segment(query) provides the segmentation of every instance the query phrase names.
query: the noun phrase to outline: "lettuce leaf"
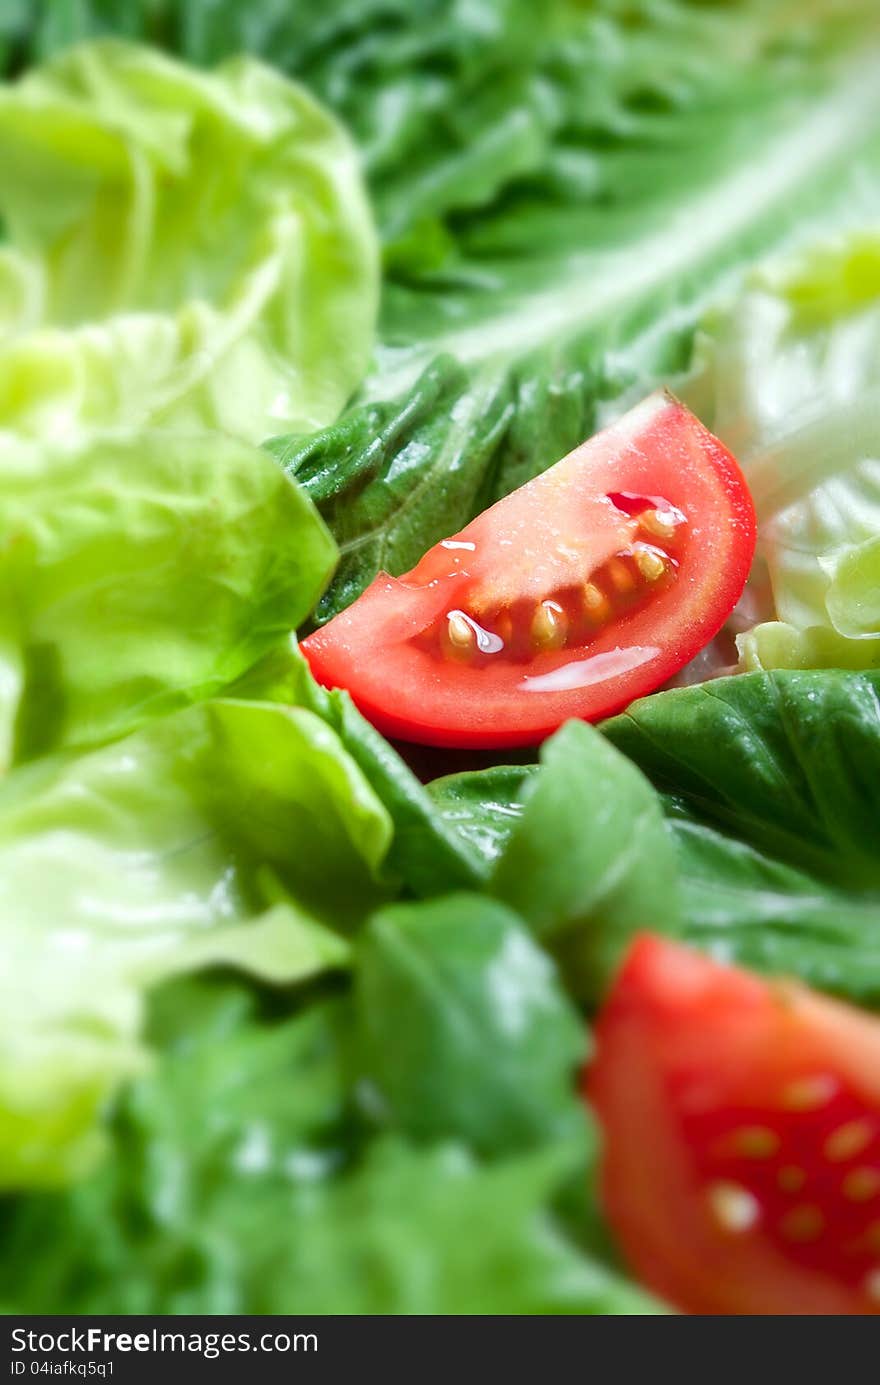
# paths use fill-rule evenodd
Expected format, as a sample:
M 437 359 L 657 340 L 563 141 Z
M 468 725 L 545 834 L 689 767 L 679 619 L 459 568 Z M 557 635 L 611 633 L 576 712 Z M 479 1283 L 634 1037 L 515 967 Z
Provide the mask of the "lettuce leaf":
M 309 709 L 333 729 L 386 808 L 394 824 L 394 834 L 387 856 L 388 867 L 415 896 L 423 897 L 454 890 L 477 888 L 483 879 L 483 863 L 462 834 L 438 812 L 430 794 L 390 743 L 360 713 L 345 690 L 326 690 L 316 682 L 292 635 L 280 639 L 264 658 L 227 689 L 234 696 L 276 701 Z
M 769 263 L 753 275 L 747 294 L 708 320 L 699 342 L 695 367 L 683 393 L 737 453 L 750 484 L 759 517 L 758 570 L 767 569 L 777 621 L 763 623 L 739 636 L 740 655 L 747 668 L 802 667 L 876 667 L 880 661 L 880 608 L 875 597 L 880 557 L 880 278 L 880 209 L 875 209 L 872 223 L 804 247 L 795 256 Z M 857 202 L 852 217 L 868 214 Z
M 4 965 L 0 982 L 0 1186 L 53 1182 L 81 1174 L 101 1151 L 100 1111 L 117 1084 L 143 1067 L 145 1054 L 139 1040 L 141 1000 L 145 990 L 167 975 L 217 962 L 241 966 L 270 982 L 288 981 L 346 961 L 347 949 L 337 930 L 353 927 L 389 890 L 379 879 L 393 830 L 387 813 L 332 731 L 308 710 L 221 698 L 161 719 L 111 746 L 77 757 L 45 758 L 8 774 L 0 786 L 0 910 L 4 919 Z
M 152 1073 L 136 1081 L 121 1103 L 112 1123 L 113 1155 L 96 1174 L 68 1191 L 10 1199 L 0 1209 L 4 1254 L 0 1268 L 0 1309 L 21 1314 L 51 1305 L 75 1313 L 286 1313 L 349 1314 L 554 1313 L 644 1314 L 662 1311 L 655 1302 L 566 1237 L 550 1206 L 562 1180 L 573 1172 L 586 1182 L 581 1149 L 562 1143 L 482 1167 L 460 1141 L 413 1148 L 398 1135 L 367 1143 L 354 1118 L 345 1061 L 351 1022 L 346 1002 L 321 1003 L 280 1024 L 261 1019 L 252 998 L 233 988 L 186 982 L 161 989 L 149 1036 L 162 1055 Z
M 63 747 L 90 745 L 124 733 L 142 721 L 219 692 L 305 617 L 333 569 L 334 544 L 310 502 L 262 451 L 216 434 L 186 435 L 127 431 L 71 446 L 8 440 L 0 446 L 0 769 Z
M 0 428 L 52 440 L 115 425 L 217 428 L 255 442 L 286 428 L 307 432 L 333 420 L 367 368 L 379 289 L 376 240 L 354 149 L 339 123 L 302 88 L 251 58 L 235 58 L 205 74 L 144 47 L 110 38 L 76 47 L 0 89 L 0 215 L 7 239 L 0 249 Z

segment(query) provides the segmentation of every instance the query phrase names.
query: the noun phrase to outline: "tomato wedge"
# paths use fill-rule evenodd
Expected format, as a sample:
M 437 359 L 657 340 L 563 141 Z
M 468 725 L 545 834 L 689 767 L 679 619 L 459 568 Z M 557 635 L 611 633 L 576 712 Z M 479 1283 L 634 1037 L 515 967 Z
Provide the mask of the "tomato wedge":
M 389 736 L 435 745 L 487 748 L 536 744 L 569 718 L 600 719 L 657 687 L 681 668 L 717 633 L 743 590 L 755 549 L 755 518 L 750 496 L 734 458 L 679 401 L 661 391 L 428 552 L 413 570 L 398 579 L 381 573 L 356 602 L 305 641 L 302 647 L 319 682 L 348 689 L 362 712 Z
M 698 1314 L 860 1315 L 880 1312 L 880 1020 L 792 983 L 772 983 L 663 940 L 645 936 L 634 944 L 598 1022 L 596 1054 L 585 1084 L 604 1131 L 603 1197 L 608 1217 L 638 1277 L 679 1308 Z

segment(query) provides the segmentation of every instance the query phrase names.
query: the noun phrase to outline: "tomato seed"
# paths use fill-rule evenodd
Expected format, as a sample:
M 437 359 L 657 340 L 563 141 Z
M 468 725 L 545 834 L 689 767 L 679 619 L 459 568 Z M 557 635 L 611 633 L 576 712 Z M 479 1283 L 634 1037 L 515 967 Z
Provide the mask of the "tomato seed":
M 534 645 L 540 650 L 549 650 L 561 648 L 565 644 L 569 625 L 568 618 L 560 605 L 554 601 L 545 600 L 535 610 L 531 625 L 531 637 Z
M 738 1234 L 749 1230 L 759 1220 L 760 1210 L 758 1202 L 748 1190 L 737 1184 L 722 1181 L 711 1185 L 708 1190 L 708 1198 L 711 1211 L 719 1226 L 725 1231 Z
M 840 1126 L 827 1137 L 824 1144 L 825 1157 L 834 1162 L 842 1162 L 854 1157 L 863 1152 L 872 1141 L 874 1134 L 872 1126 L 865 1120 L 852 1120 Z
M 851 1201 L 858 1202 L 868 1201 L 880 1192 L 880 1173 L 875 1169 L 867 1167 L 860 1167 L 849 1172 L 845 1177 L 842 1184 L 842 1190 L 845 1197 Z
M 817 1239 L 824 1229 L 824 1218 L 819 1208 L 812 1205 L 804 1204 L 792 1209 L 784 1215 L 780 1223 L 780 1230 L 787 1239 L 798 1242 L 805 1242 Z

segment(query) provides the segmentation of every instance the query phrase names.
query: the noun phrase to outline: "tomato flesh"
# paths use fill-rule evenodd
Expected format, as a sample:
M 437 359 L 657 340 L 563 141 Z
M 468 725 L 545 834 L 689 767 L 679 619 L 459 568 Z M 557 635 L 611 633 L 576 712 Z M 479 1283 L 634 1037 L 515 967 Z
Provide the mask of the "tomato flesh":
M 734 459 L 683 405 L 661 392 L 487 511 L 458 534 L 433 546 L 412 571 L 397 579 L 381 573 L 357 601 L 302 644 L 315 675 L 324 685 L 348 688 L 361 710 L 387 735 L 429 744 L 482 748 L 536 744 L 570 717 L 598 720 L 657 687 L 680 669 L 717 633 L 742 591 L 754 553 L 755 517 L 748 491 Z
M 645 1283 L 684 1311 L 703 1314 L 868 1314 L 880 1312 L 880 1020 L 796 985 L 768 982 L 661 939 L 645 936 L 634 944 L 597 1023 L 595 1058 L 586 1077 L 586 1091 L 599 1117 L 604 1136 L 603 1199 L 608 1218 L 634 1271 Z

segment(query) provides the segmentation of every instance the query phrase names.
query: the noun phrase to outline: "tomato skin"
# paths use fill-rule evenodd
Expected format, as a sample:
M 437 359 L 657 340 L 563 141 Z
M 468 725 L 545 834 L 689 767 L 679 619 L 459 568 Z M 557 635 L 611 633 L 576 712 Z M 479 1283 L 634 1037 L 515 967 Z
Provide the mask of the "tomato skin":
M 755 550 L 755 515 L 747 488 L 733 457 L 678 401 L 661 392 L 481 515 L 457 535 L 436 545 L 401 579 L 381 573 L 358 600 L 302 643 L 314 675 L 326 686 L 347 688 L 362 712 L 387 736 L 442 746 L 489 749 L 538 744 L 571 716 L 592 721 L 611 715 L 672 677 L 718 632 L 742 592 Z M 458 659 L 429 638 L 454 611 L 533 612 L 560 592 L 579 593 L 597 572 L 610 573 L 619 553 L 631 553 L 633 519 L 612 504 L 612 496 L 658 496 L 682 521 L 666 571 L 674 579 L 647 590 L 643 605 L 620 606 L 582 643 L 573 638 L 563 649 L 537 646 L 518 661 L 504 654 Z
M 585 1077 L 585 1090 L 603 1129 L 602 1198 L 607 1217 L 636 1276 L 677 1307 L 696 1314 L 867 1315 L 880 1309 L 880 1020 L 791 983 L 772 983 L 664 940 L 645 935 L 634 943 L 597 1022 L 595 1057 Z

